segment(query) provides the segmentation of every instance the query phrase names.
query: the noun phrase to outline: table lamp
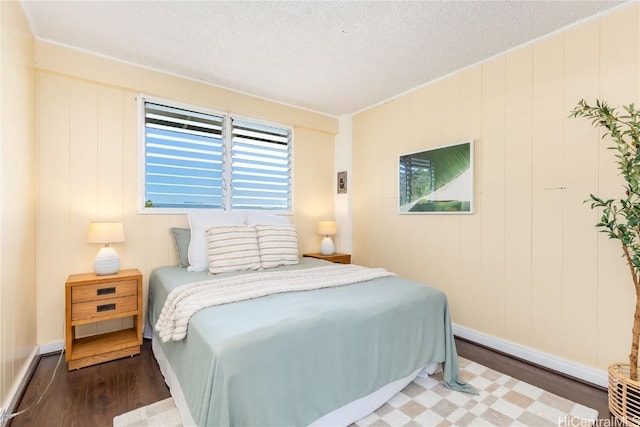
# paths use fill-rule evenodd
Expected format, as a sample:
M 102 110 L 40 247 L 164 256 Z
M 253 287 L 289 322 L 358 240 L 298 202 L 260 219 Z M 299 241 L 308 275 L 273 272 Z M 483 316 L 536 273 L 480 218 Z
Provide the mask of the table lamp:
M 102 244 L 104 245 L 95 257 L 93 268 L 95 273 L 99 275 L 105 275 L 114 274 L 118 272 L 120 268 L 120 259 L 115 249 L 109 246 L 110 243 L 124 242 L 124 232 L 122 222 L 110 222 L 96 221 L 90 223 L 87 242 L 95 244 Z
M 336 234 L 337 229 L 336 220 L 324 220 L 318 222 L 317 233 L 325 236 L 322 241 L 320 248 L 320 253 L 323 255 L 332 255 L 335 251 L 335 247 L 333 242 L 330 236 Z

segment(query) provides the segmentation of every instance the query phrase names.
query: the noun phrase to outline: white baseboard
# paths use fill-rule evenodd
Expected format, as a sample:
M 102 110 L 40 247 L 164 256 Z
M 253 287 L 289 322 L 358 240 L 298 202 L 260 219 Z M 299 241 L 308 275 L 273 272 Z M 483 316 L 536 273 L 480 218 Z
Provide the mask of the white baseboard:
M 511 342 L 480 332 L 454 324 L 452 326 L 454 335 L 477 343 L 530 362 L 547 368 L 582 380 L 604 388 L 608 388 L 608 375 L 606 371 L 584 365 L 552 355 L 518 344 Z
M 43 355 L 51 353 L 55 353 L 59 352 L 63 350 L 65 345 L 64 341 L 60 341 L 58 342 L 54 342 L 46 344 L 41 344 L 39 347 L 39 355 Z
M 37 345 L 32 351 L 13 383 L 12 387 L 7 394 L 5 399 L 2 403 L 1 410 L 2 415 L 0 419 L 0 426 L 4 427 L 8 423 L 8 418 L 17 407 L 19 398 L 26 387 L 29 379 L 36 367 L 39 356 L 39 348 Z
M 18 400 L 26 387 L 31 376 L 35 369 L 40 356 L 49 353 L 59 352 L 64 349 L 64 340 L 43 345 L 36 346 L 33 350 L 24 366 L 16 378 L 12 387 L 0 407 L 0 427 L 3 427 L 7 424 L 8 418 L 17 408 Z

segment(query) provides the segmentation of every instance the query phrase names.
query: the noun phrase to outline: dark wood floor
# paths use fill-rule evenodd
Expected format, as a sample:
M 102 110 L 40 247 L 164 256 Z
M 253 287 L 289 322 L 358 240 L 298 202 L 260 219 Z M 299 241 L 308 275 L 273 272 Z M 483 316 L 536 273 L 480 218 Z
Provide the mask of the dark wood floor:
M 112 426 L 115 416 L 166 398 L 170 396 L 169 392 L 152 353 L 150 341 L 145 340 L 140 355 L 125 358 L 73 371 L 67 371 L 67 365 L 63 359 L 53 383 L 40 404 L 27 412 L 12 419 L 9 427 L 37 426 L 41 427 L 56 426 L 65 427 Z M 48 384 L 57 363 L 59 354 L 40 357 L 40 361 L 19 405 L 18 411 L 26 408 L 33 404 Z
M 62 426 L 66 427 L 111 426 L 114 416 L 169 397 L 169 391 L 152 354 L 150 342 L 145 340 L 140 355 L 68 372 L 63 360 L 49 390 L 39 405 L 12 419 L 8 427 L 39 426 Z M 601 418 L 609 418 L 606 391 L 534 366 L 460 339 L 456 339 L 458 354 L 466 358 L 574 401 L 598 410 Z M 21 400 L 18 410 L 22 410 L 34 404 L 49 382 L 58 360 L 58 355 L 48 355 L 41 358 L 32 378 Z

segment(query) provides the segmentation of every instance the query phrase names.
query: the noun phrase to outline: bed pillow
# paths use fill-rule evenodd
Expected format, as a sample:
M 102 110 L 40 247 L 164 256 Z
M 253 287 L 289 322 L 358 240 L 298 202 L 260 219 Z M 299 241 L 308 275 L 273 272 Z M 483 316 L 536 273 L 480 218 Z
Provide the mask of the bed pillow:
M 260 268 L 260 258 L 256 230 L 254 226 L 240 225 L 234 225 L 230 226 L 214 226 L 207 229 L 208 265 L 209 272 L 213 274 L 235 271 L 252 270 L 256 270 Z
M 291 224 L 287 216 L 276 215 L 257 212 L 248 212 L 246 219 L 246 225 L 282 225 Z
M 198 272 L 201 271 L 207 271 L 209 267 L 206 229 L 213 226 L 220 225 L 242 225 L 244 222 L 244 215 L 226 213 L 224 212 L 209 212 L 191 211 L 188 215 L 191 233 L 191 237 L 188 252 L 188 260 L 189 264 L 188 271 Z
M 291 224 L 285 225 L 255 225 L 257 237 L 261 264 L 263 268 L 270 268 L 282 265 L 291 265 L 299 263 L 297 232 L 295 225 Z
M 177 251 L 178 259 L 179 263 L 179 267 L 184 268 L 189 266 L 188 254 L 189 242 L 190 244 L 191 230 L 188 228 L 184 228 L 172 227 L 170 231 L 174 239 L 175 246 Z

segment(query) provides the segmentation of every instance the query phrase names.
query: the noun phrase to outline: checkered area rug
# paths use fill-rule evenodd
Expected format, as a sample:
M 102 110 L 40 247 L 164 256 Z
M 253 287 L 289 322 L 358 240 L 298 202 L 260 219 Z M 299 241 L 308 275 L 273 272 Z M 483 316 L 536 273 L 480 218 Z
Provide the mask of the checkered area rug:
M 597 411 L 553 394 L 536 387 L 463 358 L 459 358 L 461 370 L 460 378 L 473 386 L 480 392 L 477 396 L 450 390 L 443 386 L 441 373 L 428 377 L 419 376 L 404 389 L 372 414 L 352 425 L 352 427 L 423 426 L 573 426 L 587 426 L 599 416 Z
M 420 376 L 373 413 L 349 427 L 426 426 L 585 426 L 598 417 L 597 411 L 578 404 L 460 357 L 461 379 L 473 385 L 479 392 L 478 396 L 450 390 L 443 386 L 441 374 L 425 377 Z M 182 426 L 181 420 L 172 398 L 170 398 L 115 417 L 113 421 L 114 427 Z
M 114 417 L 113 422 L 114 427 L 182 427 L 183 425 L 181 418 L 172 398 L 167 399 L 142 407 L 118 416 Z

